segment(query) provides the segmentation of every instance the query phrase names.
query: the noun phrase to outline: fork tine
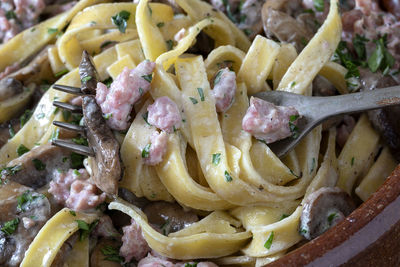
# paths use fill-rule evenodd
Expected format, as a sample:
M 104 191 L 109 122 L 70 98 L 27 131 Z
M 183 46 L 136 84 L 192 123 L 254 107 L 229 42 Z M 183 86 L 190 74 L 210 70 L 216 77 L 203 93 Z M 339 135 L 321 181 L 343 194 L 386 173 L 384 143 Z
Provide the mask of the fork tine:
M 54 139 L 56 140 L 52 140 L 52 145 L 53 145 L 68 149 L 79 154 L 83 154 L 82 155 L 94 157 L 95 155 L 93 150 L 89 147 L 81 145 L 79 145 L 73 142 L 59 139 Z
M 77 95 L 83 95 L 83 91 L 82 93 L 81 88 L 69 86 L 64 85 L 54 84 L 53 87 L 54 89 L 68 93 L 74 94 Z
M 85 128 L 82 126 L 81 126 L 74 124 L 63 122 L 57 121 L 53 121 L 53 125 L 58 126 L 58 127 L 72 131 L 81 132 L 79 133 L 84 133 Z
M 78 113 L 82 113 L 82 108 L 81 106 L 73 105 L 71 104 L 58 101 L 53 101 L 53 105 L 60 108 L 68 110 L 72 112 Z

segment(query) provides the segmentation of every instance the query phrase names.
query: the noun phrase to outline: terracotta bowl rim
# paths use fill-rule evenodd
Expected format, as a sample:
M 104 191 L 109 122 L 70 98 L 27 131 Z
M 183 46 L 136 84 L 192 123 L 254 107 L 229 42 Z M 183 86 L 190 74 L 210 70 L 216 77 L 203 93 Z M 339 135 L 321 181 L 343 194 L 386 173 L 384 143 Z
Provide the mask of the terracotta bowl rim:
M 391 227 L 400 222 L 400 163 L 377 191 L 344 220 L 317 238 L 309 242 L 279 259 L 265 266 L 269 267 L 284 266 L 338 266 L 344 264 L 355 257 L 365 249 L 376 241 L 388 231 Z

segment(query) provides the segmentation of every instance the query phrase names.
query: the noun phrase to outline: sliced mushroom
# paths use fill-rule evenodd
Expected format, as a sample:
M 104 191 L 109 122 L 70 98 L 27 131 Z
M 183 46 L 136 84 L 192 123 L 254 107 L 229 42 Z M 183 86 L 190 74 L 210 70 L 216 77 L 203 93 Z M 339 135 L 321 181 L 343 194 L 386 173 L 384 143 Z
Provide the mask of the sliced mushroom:
M 0 147 L 2 147 L 6 142 L 7 144 L 8 139 L 11 139 L 13 134 L 18 132 L 20 130 L 21 126 L 20 127 L 21 124 L 19 119 L 13 119 L 9 121 L 1 124 L 0 125 Z
M 1 80 L 0 81 L 0 101 L 3 101 L 9 99 L 9 98 L 22 92 L 23 90 L 23 84 L 19 81 L 13 78 L 9 77 L 10 78 L 5 78 Z
M 179 205 L 175 203 L 159 202 L 153 202 L 148 205 L 144 208 L 144 212 L 147 216 L 149 222 L 154 225 L 161 230 L 163 234 L 168 235 L 169 233 L 178 231 L 198 221 L 198 215 L 191 211 L 186 211 Z
M 0 186 L 0 228 L 3 227 L 6 222 L 13 220 L 17 221 L 17 225 L 15 231 L 10 234 L 0 230 L 0 266 L 18 266 L 22 260 L 28 247 L 41 228 L 50 217 L 51 216 L 50 207 L 50 203 L 44 195 L 36 193 L 32 189 L 10 181 Z
M 71 162 L 70 158 L 71 152 L 65 149 L 46 144 L 33 148 L 33 149 L 19 157 L 9 162 L 6 166 L 15 170 L 3 170 L 2 177 L 7 179 L 35 189 L 41 188 L 52 180 L 55 172 L 60 171 L 67 171 L 71 166 Z
M 95 155 L 94 160 L 91 161 L 91 166 L 93 173 L 93 180 L 98 188 L 99 188 L 106 193 L 115 196 L 118 192 L 118 182 L 122 174 L 120 157 L 119 152 L 120 147 L 118 142 L 114 136 L 111 130 L 107 125 L 105 119 L 103 118 L 101 109 L 97 103 L 94 95 L 84 95 L 82 103 L 84 119 L 86 127 L 86 133 L 90 147 L 93 149 Z M 82 83 L 82 87 L 87 92 L 95 92 L 97 82 L 96 71 L 88 53 L 84 51 L 81 65 L 79 66 Z
M 355 205 L 351 197 L 345 192 L 340 189 L 341 188 L 322 187 L 308 196 L 303 204 L 303 209 L 300 222 L 300 234 L 309 240 L 314 239 L 342 220 L 347 216 L 355 209 Z

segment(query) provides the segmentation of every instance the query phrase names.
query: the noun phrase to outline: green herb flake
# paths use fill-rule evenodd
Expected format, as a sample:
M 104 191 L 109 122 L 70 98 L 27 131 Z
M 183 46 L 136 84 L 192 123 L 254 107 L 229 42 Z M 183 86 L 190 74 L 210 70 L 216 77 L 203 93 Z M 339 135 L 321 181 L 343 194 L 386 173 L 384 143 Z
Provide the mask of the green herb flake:
M 62 76 L 69 72 L 67 69 L 63 69 L 65 70 L 62 70 L 54 74 L 55 77 L 57 78 Z
M 159 22 L 158 24 L 157 22 L 157 27 L 160 28 L 164 26 L 166 24 L 163 22 Z
M 16 19 L 17 19 L 15 12 L 12 10 L 8 10 L 10 11 L 7 11 L 5 15 L 7 19 L 7 20 Z
M 166 41 L 167 49 L 168 51 L 173 49 L 173 41 L 172 40 L 168 40 Z
M 189 98 L 193 104 L 197 104 L 198 102 L 196 98 L 190 97 Z
M 310 170 L 310 174 L 314 171 L 316 163 L 316 159 L 314 158 L 312 158 L 311 166 Z
M 291 115 L 289 118 L 289 127 L 290 131 L 292 134 L 292 138 L 296 139 L 299 135 L 299 129 L 295 123 L 294 123 L 299 117 L 299 115 Z
M 102 82 L 109 88 L 111 85 L 113 81 L 114 80 L 110 77 Z
M 198 262 L 197 264 L 197 262 L 192 262 L 194 263 L 185 263 L 184 267 L 197 267 Z
M 56 28 L 48 28 L 47 32 L 48 30 L 48 34 L 52 35 L 53 34 L 57 34 L 58 33 L 58 29 Z
M 303 234 L 307 234 L 308 231 L 306 229 L 302 228 L 303 229 L 300 229 L 299 233 L 303 235 Z
M 244 29 L 243 32 L 248 36 L 250 36 L 252 34 L 252 30 L 248 29 Z
M 149 4 L 148 7 L 148 8 L 150 16 L 152 16 L 152 10 Z
M 103 118 L 106 120 L 110 120 L 108 119 L 112 118 L 113 114 L 111 113 L 107 113 L 109 114 L 103 114 Z
M 274 232 L 272 231 L 269 236 L 265 243 L 264 242 L 264 246 L 266 249 L 270 249 L 273 242 L 274 236 Z
M 37 159 L 33 159 L 32 161 L 34 165 L 36 170 L 41 171 L 45 170 L 46 166 L 41 160 Z
M 376 72 L 379 68 L 384 74 L 389 72 L 389 69 L 394 66 L 395 60 L 391 53 L 387 50 L 386 45 L 387 47 L 386 35 L 379 39 L 374 41 L 376 45 L 376 48 L 369 58 L 368 61 L 368 65 L 369 69 L 373 72 Z
M 355 158 L 353 156 L 351 159 L 351 166 L 353 166 L 355 161 Z
M 45 115 L 44 113 L 40 113 L 36 115 L 36 118 L 38 119 L 42 119 L 46 116 Z
M 32 32 L 36 31 L 36 28 L 34 27 L 32 28 L 31 28 L 30 32 Z
M 59 128 L 58 128 L 54 130 L 53 131 L 51 135 L 49 140 L 52 141 L 50 140 L 54 140 L 58 139 L 59 135 Z
M 39 198 L 43 198 L 46 196 L 42 195 L 33 195 L 34 192 L 28 190 L 24 192 L 24 193 L 17 197 L 17 203 L 18 201 L 17 210 L 21 212 L 22 212 L 28 209 L 26 208 L 34 201 Z
M 148 158 L 149 156 L 150 151 L 151 143 L 147 144 L 143 149 L 142 152 L 141 156 L 142 154 L 142 158 Z
M 151 83 L 152 81 L 152 74 L 149 74 L 147 75 L 140 76 L 148 82 Z
M 353 39 L 353 46 L 355 51 L 357 55 L 360 60 L 365 60 L 366 58 L 366 48 L 365 44 L 370 40 L 363 36 L 356 34 L 356 35 Z
M 64 121 L 69 121 L 69 118 L 70 120 L 72 114 L 71 112 L 67 110 L 63 110 L 62 113 L 62 114 Z
M 280 221 L 290 216 L 291 215 L 286 214 L 282 214 L 281 218 L 278 220 Z
M 92 78 L 92 76 L 85 76 L 87 77 L 83 77 L 81 80 L 82 83 L 90 81 Z
M 72 210 L 69 211 L 69 212 L 72 216 L 76 216 L 76 212 Z
M 22 144 L 20 144 L 17 149 L 16 151 L 18 155 L 19 156 L 20 156 L 30 151 L 29 150 L 29 149 Z
M 223 70 L 219 70 L 216 74 L 214 80 L 214 86 L 220 82 Z
M 225 176 L 225 180 L 228 182 L 231 182 L 233 180 L 231 176 L 228 171 L 225 171 L 224 176 Z
M 77 222 L 79 230 L 80 230 L 80 241 L 82 241 L 88 237 L 91 232 L 95 227 L 98 223 L 98 220 L 94 221 L 93 223 L 89 224 L 82 220 L 74 220 Z
M 24 112 L 24 113 L 20 118 L 20 124 L 22 128 L 30 118 L 31 117 L 33 113 L 30 109 L 26 109 Z
M 7 235 L 12 235 L 16 230 L 20 221 L 19 218 L 15 218 L 15 219 L 5 222 L 6 223 L 2 226 L 1 231 Z
M 290 173 L 297 178 L 300 178 L 300 175 L 296 175 L 293 171 L 294 170 L 289 169 Z
M 144 93 L 144 92 L 143 88 L 139 87 L 139 92 L 141 97 Z
M 314 3 L 314 7 L 317 11 L 322 12 L 324 11 L 324 0 L 315 0 L 313 1 Z
M 110 261 L 121 263 L 125 262 L 124 261 L 124 259 L 120 256 L 119 255 L 119 251 L 118 249 L 113 247 L 109 245 L 105 245 L 105 246 L 101 248 L 101 251 L 104 256 L 107 256 L 103 259 L 105 260 Z
M 12 139 L 15 135 L 15 131 L 12 125 L 10 124 L 8 125 L 9 133 L 9 134 Z
M 14 165 L 16 166 L 5 167 L 1 169 L 0 170 L 0 174 L 3 175 L 10 176 L 14 175 L 21 170 L 22 170 L 22 169 L 21 165 Z
M 114 25 L 117 26 L 118 30 L 122 33 L 125 33 L 127 26 L 127 21 L 129 20 L 130 16 L 130 12 L 126 11 L 127 10 L 123 10 L 111 18 Z
M 100 49 L 102 49 L 108 46 L 114 42 L 111 41 L 105 41 L 100 45 Z
M 292 81 L 290 84 L 290 88 L 292 88 L 296 85 L 296 81 Z
M 79 169 L 83 167 L 83 161 L 85 157 L 85 156 L 78 154 L 74 152 L 72 152 L 70 156 L 71 162 L 71 168 L 74 169 Z
M 160 229 L 162 230 L 163 235 L 167 236 L 169 233 L 171 229 L 170 220 L 171 219 L 167 219 L 165 223 L 162 225 Z
M 221 153 L 215 153 L 217 154 L 213 154 L 212 157 L 212 164 L 216 166 L 220 163 L 221 155 Z
M 152 125 L 148 122 L 148 111 L 144 113 L 143 112 L 142 117 L 146 123 L 147 124 L 150 126 Z
M 198 94 L 199 92 L 200 99 L 201 101 L 205 101 L 205 98 L 204 93 L 202 88 L 197 88 Z
M 338 214 L 334 212 L 334 213 L 329 214 L 328 218 L 327 218 L 329 225 L 332 225 L 333 220 L 338 216 Z

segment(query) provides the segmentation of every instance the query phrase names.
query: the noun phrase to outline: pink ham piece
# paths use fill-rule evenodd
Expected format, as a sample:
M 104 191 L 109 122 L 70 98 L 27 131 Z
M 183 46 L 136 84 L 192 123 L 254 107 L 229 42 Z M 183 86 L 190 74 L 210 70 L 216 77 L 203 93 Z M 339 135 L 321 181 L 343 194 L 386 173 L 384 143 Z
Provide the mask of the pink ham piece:
M 146 254 L 151 250 L 143 236 L 142 230 L 135 220 L 131 219 L 131 224 L 122 228 L 123 232 L 122 240 L 123 244 L 122 245 L 119 252 L 120 256 L 124 257 L 125 262 L 130 262 L 133 258 L 139 261 L 146 256 Z
M 162 96 L 164 97 L 157 98 L 154 103 L 147 108 L 148 114 L 148 120 L 149 124 L 153 125 L 162 130 L 168 132 L 166 133 L 171 133 L 180 128 L 182 120 L 180 114 L 179 110 L 176 104 L 171 99 L 166 96 Z
M 289 122 L 293 123 L 295 126 L 297 123 L 297 118 L 292 121 L 290 120 L 291 116 L 299 116 L 298 111 L 293 107 L 276 106 L 269 102 L 251 96 L 250 105 L 242 121 L 242 129 L 251 134 L 256 138 L 264 141 L 267 143 L 272 143 L 278 140 L 283 139 L 292 135 Z
M 227 68 L 225 68 L 218 71 L 215 77 L 214 82 L 214 87 L 210 94 L 215 98 L 216 106 L 216 110 L 219 112 L 224 112 L 228 110 L 233 103 L 236 90 L 236 77 L 235 72 L 231 71 Z
M 52 194 L 57 201 L 61 204 L 70 208 L 74 210 L 86 210 L 94 208 L 100 204 L 105 201 L 106 196 L 105 192 L 98 195 L 98 188 L 93 184 L 89 178 L 89 175 L 85 169 L 80 169 L 79 171 L 71 169 L 66 173 L 57 173 L 55 179 L 50 182 L 50 187 L 48 192 Z
M 133 104 L 137 102 L 141 97 L 143 95 L 150 90 L 151 76 L 156 63 L 145 60 L 138 65 L 135 69 L 131 70 L 125 67 L 121 74 L 114 81 L 109 88 L 102 83 L 97 83 L 96 102 L 100 106 L 110 128 L 117 130 L 125 130 L 129 127 L 130 114 L 132 110 Z
M 164 132 L 162 132 L 154 131 L 150 139 L 150 147 L 146 146 L 145 148 L 142 148 L 146 151 L 142 152 L 142 156 L 144 159 L 144 163 L 148 165 L 152 165 L 153 166 L 158 164 L 162 161 L 163 157 L 167 150 L 167 134 Z

